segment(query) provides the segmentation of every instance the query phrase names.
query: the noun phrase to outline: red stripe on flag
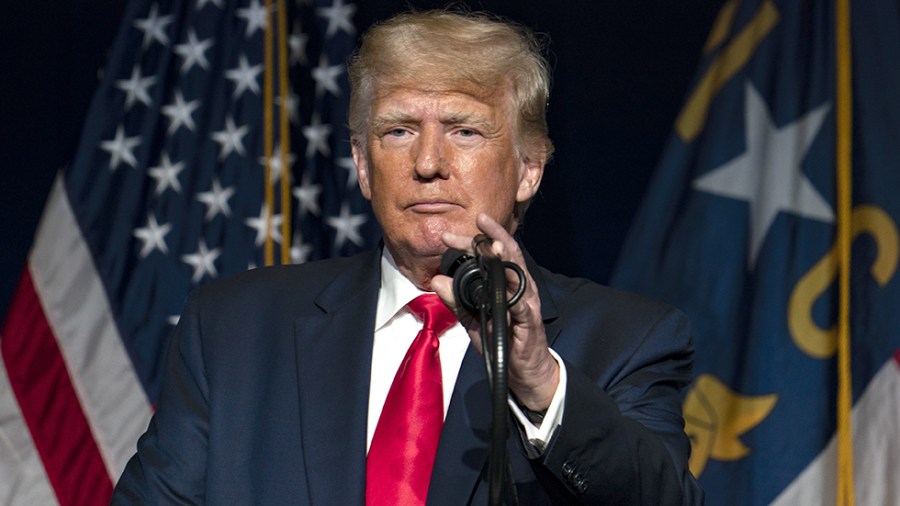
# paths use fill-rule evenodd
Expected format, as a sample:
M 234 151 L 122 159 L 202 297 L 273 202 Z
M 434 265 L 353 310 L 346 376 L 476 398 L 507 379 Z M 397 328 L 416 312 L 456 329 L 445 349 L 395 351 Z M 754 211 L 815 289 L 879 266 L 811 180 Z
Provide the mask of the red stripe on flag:
M 9 380 L 57 498 L 62 506 L 72 506 L 108 504 L 112 494 L 113 485 L 82 409 L 53 333 L 48 324 L 27 267 L 15 293 L 0 334 L 0 353 L 6 365 Z

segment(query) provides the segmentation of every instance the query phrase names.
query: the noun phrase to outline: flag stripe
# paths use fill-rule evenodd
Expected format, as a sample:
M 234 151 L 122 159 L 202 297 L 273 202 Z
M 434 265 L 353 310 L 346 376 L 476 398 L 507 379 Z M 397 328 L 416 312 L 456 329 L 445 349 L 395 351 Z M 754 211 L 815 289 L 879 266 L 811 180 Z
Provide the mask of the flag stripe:
M 900 459 L 900 352 L 885 364 L 873 379 L 853 409 L 852 419 L 854 450 L 856 464 L 855 483 L 856 504 L 869 506 L 895 504 L 900 494 L 900 483 L 895 478 Z M 835 504 L 834 471 L 837 465 L 837 436 L 774 502 L 771 506 L 787 506 L 801 504 Z
M 0 482 L 0 504 L 11 506 L 53 505 L 58 504 L 51 486 L 48 480 L 31 436 L 11 387 L 4 361 L 0 355 L 0 456 L 0 474 L 3 478 Z
M 98 497 L 107 499 L 111 497 L 112 485 L 73 386 L 53 333 L 43 313 L 29 273 L 26 269 L 19 284 L 8 316 L 5 322 L 0 346 L 12 388 L 59 502 L 68 505 L 94 504 Z M 68 472 L 75 468 L 79 472 Z
M 136 375 L 115 325 L 106 295 L 87 247 L 76 222 L 64 190 L 62 177 L 58 177 L 50 194 L 30 258 L 31 273 L 36 291 L 42 301 L 47 321 L 58 341 L 62 357 L 72 374 L 72 382 L 78 395 L 111 479 L 117 479 L 134 451 L 134 442 L 146 428 L 151 414 L 150 404 Z

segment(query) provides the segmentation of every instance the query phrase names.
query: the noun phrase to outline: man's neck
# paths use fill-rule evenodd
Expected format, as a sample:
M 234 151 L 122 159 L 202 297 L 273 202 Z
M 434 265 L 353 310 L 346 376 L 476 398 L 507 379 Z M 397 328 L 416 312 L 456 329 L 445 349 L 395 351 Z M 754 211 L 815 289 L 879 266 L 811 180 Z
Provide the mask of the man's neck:
M 399 258 L 390 249 L 385 246 L 387 252 L 402 275 L 408 279 L 419 289 L 426 292 L 432 292 L 431 281 L 434 276 L 440 273 L 440 256 L 430 257 L 419 257 L 412 259 L 403 257 Z

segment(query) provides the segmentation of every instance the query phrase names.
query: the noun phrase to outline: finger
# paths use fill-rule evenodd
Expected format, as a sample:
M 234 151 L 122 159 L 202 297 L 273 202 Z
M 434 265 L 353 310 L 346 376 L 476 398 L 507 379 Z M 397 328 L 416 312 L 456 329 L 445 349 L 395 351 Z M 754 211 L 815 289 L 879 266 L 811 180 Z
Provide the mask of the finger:
M 525 265 L 524 256 L 518 242 L 508 234 L 506 230 L 487 215 L 481 214 L 478 218 L 478 224 L 481 230 L 493 239 L 492 250 L 497 256 L 503 260 L 512 262 L 522 268 L 525 275 L 526 280 L 530 281 L 530 276 Z M 515 292 L 518 287 L 519 279 L 518 275 L 513 269 L 506 269 L 506 276 L 511 292 Z
M 483 232 L 494 240 L 503 242 L 514 241 L 506 229 L 485 213 L 480 213 L 476 218 L 476 226 Z
M 431 289 L 435 292 L 448 308 L 455 312 L 457 308 L 452 288 L 452 278 L 444 275 L 436 275 L 431 280 Z
M 448 248 L 456 249 L 464 252 L 471 253 L 472 249 L 472 238 L 469 236 L 461 235 L 450 232 L 444 232 L 442 235 L 442 240 Z
M 448 308 L 452 311 L 468 334 L 473 344 L 478 352 L 482 353 L 482 344 L 477 322 L 472 315 L 467 312 L 464 308 L 457 306 L 452 287 L 452 278 L 444 275 L 437 275 L 431 279 L 432 290 L 437 294 Z
M 493 241 L 492 250 L 499 258 L 520 264 L 524 262 L 524 258 L 516 241 L 503 226 L 499 224 L 489 216 L 482 213 L 476 219 L 476 224 L 480 230 L 490 237 Z
M 524 283 L 526 283 L 526 290 L 521 299 L 517 304 L 510 308 L 510 316 L 516 321 L 522 322 L 527 316 L 531 306 L 540 307 L 530 302 L 538 297 L 533 279 L 526 268 L 524 256 L 518 243 L 505 229 L 489 216 L 481 213 L 476 219 L 476 224 L 480 230 L 493 239 L 492 250 L 501 260 L 513 262 L 524 270 Z M 513 269 L 505 269 L 508 293 L 510 297 L 517 291 L 520 281 L 518 274 Z

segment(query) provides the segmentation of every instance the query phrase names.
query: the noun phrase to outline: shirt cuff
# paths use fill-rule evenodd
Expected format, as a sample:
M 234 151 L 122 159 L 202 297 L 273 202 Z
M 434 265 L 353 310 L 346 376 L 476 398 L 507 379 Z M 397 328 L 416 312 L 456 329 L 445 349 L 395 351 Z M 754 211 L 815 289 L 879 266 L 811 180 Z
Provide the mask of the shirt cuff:
M 555 429 L 560 425 L 563 416 L 567 377 L 566 369 L 563 361 L 554 350 L 548 349 L 551 354 L 560 366 L 559 377 L 559 383 L 550 405 L 545 415 L 540 427 L 536 427 L 528 418 L 518 405 L 512 395 L 508 395 L 508 404 L 514 416 L 518 420 L 523 439 L 527 440 L 536 452 L 533 456 L 529 450 L 529 457 L 534 458 L 542 454 Z

